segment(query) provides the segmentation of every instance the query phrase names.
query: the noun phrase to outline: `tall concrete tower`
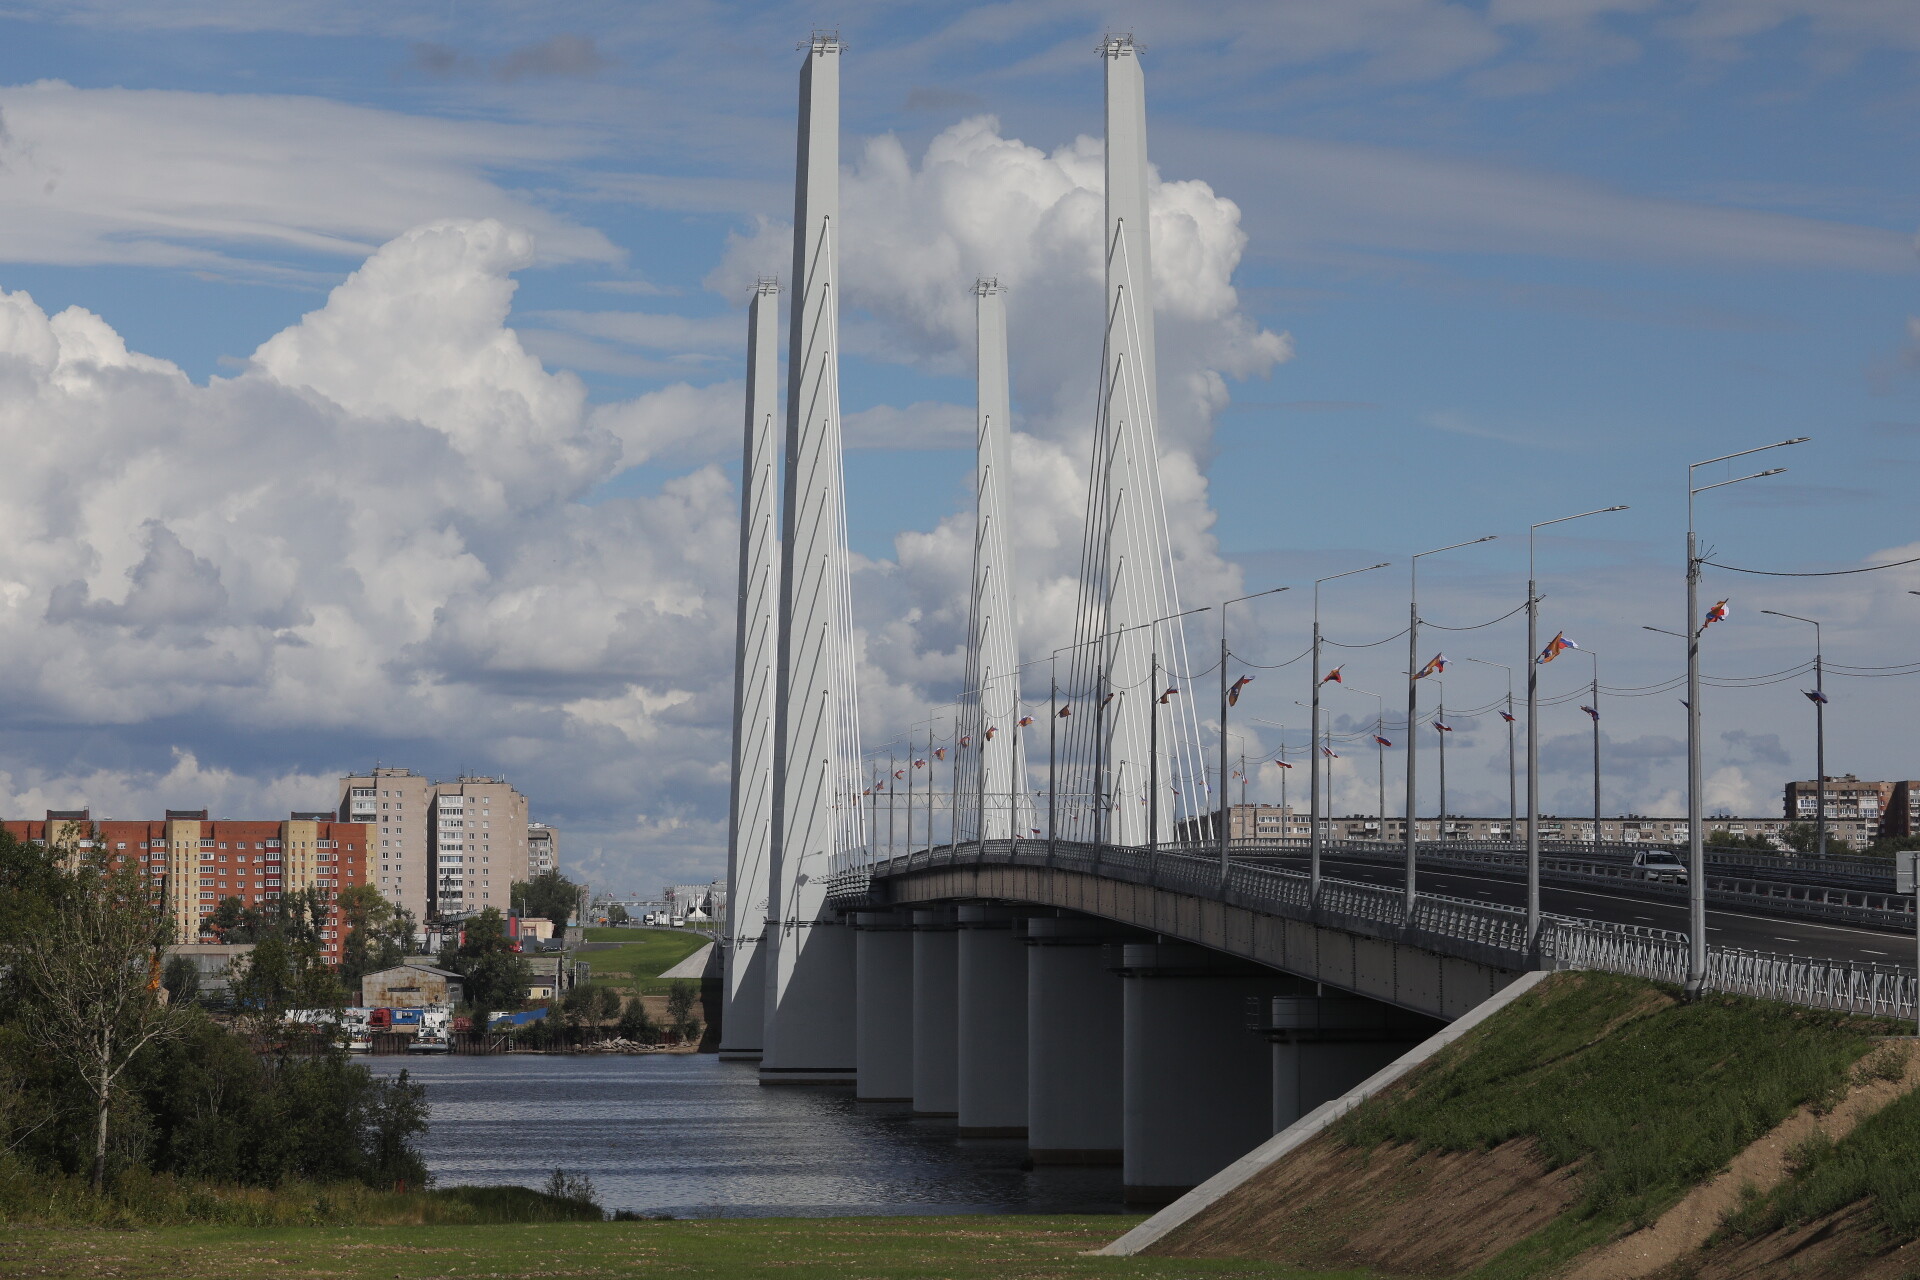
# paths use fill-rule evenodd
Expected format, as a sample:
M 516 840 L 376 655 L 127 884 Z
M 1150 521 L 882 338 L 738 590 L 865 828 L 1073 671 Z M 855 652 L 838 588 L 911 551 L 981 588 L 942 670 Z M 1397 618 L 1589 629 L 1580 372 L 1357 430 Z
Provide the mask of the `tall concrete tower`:
M 1010 403 L 1004 294 L 995 279 L 976 282 L 977 328 L 976 520 L 961 733 L 971 741 L 962 753 L 963 781 L 958 829 L 977 838 L 1000 839 L 1027 834 L 1027 790 L 1018 669 L 1017 621 L 1012 599 L 1012 559 L 1010 533 L 1005 517 L 1011 473 Z
M 830 873 L 867 856 L 860 803 L 860 759 L 839 394 L 837 341 L 839 64 L 842 47 L 836 35 L 816 34 L 807 44 L 800 82 L 789 353 L 774 779 L 775 803 L 766 999 L 761 1076 L 764 1083 L 842 1081 L 854 1076 L 854 940 L 825 904 Z
M 759 1058 L 764 1018 L 765 963 L 764 938 L 769 912 L 769 878 L 774 807 L 773 783 L 779 576 L 776 500 L 778 384 L 778 282 L 762 279 L 749 304 L 745 421 L 741 476 L 741 529 L 728 872 L 729 900 L 726 929 L 721 1057 Z
M 1137 47 L 1130 35 L 1110 36 L 1102 43 L 1106 88 L 1106 290 L 1105 336 L 1088 506 L 1076 664 L 1083 685 L 1096 687 L 1093 703 L 1074 726 L 1077 781 L 1073 823 L 1084 837 L 1136 845 L 1149 839 L 1150 814 L 1158 818 L 1154 840 L 1169 840 L 1177 816 L 1176 799 L 1183 791 L 1197 798 L 1204 785 L 1191 696 L 1160 699 L 1167 687 L 1181 687 L 1187 664 L 1180 623 L 1156 622 L 1180 611 L 1160 478 L 1144 88 Z

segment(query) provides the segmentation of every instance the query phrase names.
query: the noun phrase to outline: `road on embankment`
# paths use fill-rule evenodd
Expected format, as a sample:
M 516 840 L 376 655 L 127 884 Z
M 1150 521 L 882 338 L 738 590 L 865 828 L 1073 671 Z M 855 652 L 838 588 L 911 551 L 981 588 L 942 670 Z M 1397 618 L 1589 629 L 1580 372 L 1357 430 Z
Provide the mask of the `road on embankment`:
M 1781 919 L 1740 911 L 1717 909 L 1709 902 L 1707 918 L 1710 945 L 1849 961 L 1915 967 L 1914 935 L 1858 926 Z M 1550 914 L 1682 932 L 1689 928 L 1686 903 L 1636 894 L 1630 885 L 1598 885 L 1589 890 L 1542 885 L 1542 908 Z M 1456 869 L 1421 866 L 1418 884 L 1421 891 L 1519 908 L 1525 906 L 1525 880 L 1518 868 L 1509 874 L 1497 868 Z M 1404 884 L 1404 868 L 1331 856 L 1322 858 L 1326 876 L 1369 884 L 1398 887 Z M 1305 856 L 1280 860 L 1297 869 L 1305 869 Z

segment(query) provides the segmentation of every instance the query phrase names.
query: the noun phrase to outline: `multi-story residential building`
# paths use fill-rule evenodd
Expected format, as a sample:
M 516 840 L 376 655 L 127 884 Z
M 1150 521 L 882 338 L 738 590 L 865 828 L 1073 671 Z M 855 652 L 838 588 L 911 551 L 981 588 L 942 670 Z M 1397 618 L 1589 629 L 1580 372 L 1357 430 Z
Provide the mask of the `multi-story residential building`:
M 17 838 L 54 843 L 69 841 L 79 850 L 97 850 L 117 864 L 134 863 L 149 882 L 156 902 L 172 914 L 177 938 L 188 943 L 199 937 L 201 923 L 225 897 L 238 898 L 246 907 L 258 907 L 297 890 L 319 890 L 329 903 L 337 901 L 340 891 L 367 882 L 371 853 L 371 827 L 337 820 L 332 812 L 293 813 L 288 820 L 210 820 L 206 810 L 167 810 L 163 820 L 92 820 L 89 810 L 49 811 L 44 820 L 7 821 L 4 828 Z M 337 962 L 346 932 L 335 906 L 322 929 L 323 955 Z
M 1920 835 L 1920 780 L 1903 780 L 1893 783 L 1889 801 L 1882 816 L 1881 835 L 1891 838 L 1902 838 Z
M 428 779 L 405 768 L 377 767 L 369 773 L 342 779 L 338 813 L 342 821 L 369 823 L 370 841 L 377 841 L 378 867 L 369 866 L 370 879 L 387 899 L 411 912 L 416 919 L 424 919 L 431 907 L 433 863 L 430 853 L 429 811 L 432 786 Z
M 502 779 L 465 775 L 452 782 L 435 783 L 429 810 L 429 848 L 432 859 L 430 909 L 448 913 L 482 911 L 492 906 L 504 912 L 509 908 L 511 884 L 528 877 L 528 800 Z
M 1834 819 L 1858 820 L 1873 824 L 1876 831 L 1890 804 L 1897 782 L 1863 781 L 1851 774 L 1826 777 L 1825 782 L 1826 811 L 1830 826 Z M 1821 785 L 1818 780 L 1789 781 L 1784 788 L 1784 817 L 1790 821 L 1814 822 L 1819 814 Z
M 511 883 L 528 878 L 533 829 L 528 822 L 528 801 L 503 779 L 467 775 L 448 782 L 435 782 L 407 768 L 378 767 L 369 773 L 342 778 L 339 806 L 342 817 L 376 824 L 379 860 L 373 881 L 387 898 L 424 920 L 430 915 L 508 907 Z M 557 864 L 557 833 L 543 826 L 542 853 Z
M 527 878 L 559 869 L 559 841 L 557 831 L 545 823 L 528 823 L 527 832 L 528 851 L 527 860 Z

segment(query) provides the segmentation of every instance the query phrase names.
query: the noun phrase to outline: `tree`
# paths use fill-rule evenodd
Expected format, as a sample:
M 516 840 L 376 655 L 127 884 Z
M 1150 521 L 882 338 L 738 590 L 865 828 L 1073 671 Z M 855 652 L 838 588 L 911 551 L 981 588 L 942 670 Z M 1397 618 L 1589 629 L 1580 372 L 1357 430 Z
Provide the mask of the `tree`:
M 1705 843 L 1708 847 L 1719 849 L 1752 850 L 1773 853 L 1778 852 L 1777 848 L 1766 836 L 1758 834 L 1746 835 L 1733 835 L 1724 828 L 1716 828 L 1709 831 L 1705 838 Z
M 1814 823 L 1793 822 L 1782 829 L 1781 836 L 1791 849 L 1799 853 L 1816 852 L 1818 845 L 1818 828 Z M 1844 839 L 1830 834 L 1827 841 L 1827 851 L 1830 856 L 1851 854 L 1852 844 Z
M 514 1011 L 523 1007 L 526 989 L 532 981 L 532 968 L 525 958 L 513 950 L 513 940 L 507 936 L 505 919 L 496 908 L 489 908 L 466 923 L 463 943 L 446 947 L 440 955 L 440 966 L 462 975 L 467 1002 L 484 1015 L 497 1011 Z
M 621 1038 L 636 1043 L 657 1043 L 660 1035 L 659 1028 L 646 1009 L 642 1000 L 637 997 L 628 1001 L 618 1020 L 617 1031 Z
M 181 1005 L 194 1001 L 198 996 L 200 987 L 198 966 L 185 955 L 174 955 L 166 961 L 162 976 L 162 984 L 166 991 L 170 1004 Z
M 563 876 L 557 870 L 543 872 L 526 881 L 516 882 L 511 887 L 511 901 L 519 905 L 525 916 L 550 919 L 559 933 L 577 909 L 581 886 Z
M 169 917 L 152 906 L 144 879 L 130 867 L 107 868 L 79 858 L 73 871 L 62 874 L 44 932 L 15 953 L 28 998 L 29 1023 L 40 1046 L 84 1085 L 94 1111 L 91 1182 L 96 1192 L 104 1188 L 111 1104 L 122 1074 L 144 1047 L 178 1034 L 183 1024 L 177 1012 L 160 998 L 160 957 L 172 931 Z
M 348 930 L 342 949 L 339 971 L 342 980 L 352 987 L 366 974 L 392 968 L 405 960 L 411 946 L 415 923 L 412 914 L 390 902 L 373 885 L 360 885 L 341 891 L 337 905 Z
M 687 981 L 676 981 L 671 988 L 668 998 L 668 1011 L 672 1027 L 686 1043 L 697 1039 L 701 1029 L 701 1023 L 693 1015 L 693 1010 L 698 1000 L 698 990 L 695 983 Z
M 608 909 L 607 918 L 609 925 L 618 925 L 626 923 L 630 918 L 630 914 L 624 904 L 614 903 Z

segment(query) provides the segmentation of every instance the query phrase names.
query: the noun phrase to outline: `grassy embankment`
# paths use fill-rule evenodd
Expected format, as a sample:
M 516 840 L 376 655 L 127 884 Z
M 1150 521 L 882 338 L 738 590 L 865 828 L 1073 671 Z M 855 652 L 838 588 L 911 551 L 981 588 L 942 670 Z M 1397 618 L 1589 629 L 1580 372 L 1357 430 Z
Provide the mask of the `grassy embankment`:
M 1583 973 L 1556 976 L 1454 1044 L 1401 1086 L 1354 1110 L 1325 1138 L 1270 1169 L 1165 1242 L 1166 1251 L 1191 1256 L 1228 1252 L 1312 1262 L 1364 1262 L 1387 1268 L 1418 1256 L 1422 1272 L 1508 1280 L 1551 1273 L 1587 1251 L 1650 1224 L 1802 1107 L 1829 1108 L 1857 1081 L 1856 1067 L 1882 1036 L 1903 1030 L 1886 1023 L 1730 996 L 1683 1003 L 1672 988 L 1625 977 Z M 1920 1141 L 1920 1105 L 1911 1097 L 1893 1109 L 1909 1115 L 1901 1127 L 1870 1123 L 1826 1153 L 1810 1152 L 1800 1184 L 1749 1205 L 1749 1227 L 1806 1218 L 1870 1189 L 1887 1200 L 1889 1218 L 1920 1231 L 1920 1172 L 1908 1165 L 1886 1194 L 1881 1185 L 1899 1143 Z M 1470 1222 L 1455 1241 L 1438 1238 Z
M 584 930 L 586 941 L 596 943 L 620 943 L 618 947 L 578 952 L 577 957 L 591 965 L 593 985 L 613 985 L 627 995 L 665 996 L 673 983 L 657 979 L 658 975 L 713 941 L 708 935 L 683 931 L 646 930 L 612 927 L 595 927 Z
M 1358 1280 L 1359 1272 L 1311 1272 L 1247 1260 L 1115 1259 L 1082 1257 L 1135 1221 L 1104 1217 L 984 1217 L 721 1220 L 520 1226 L 437 1226 L 241 1230 L 206 1227 L 127 1231 L 0 1231 L 0 1274 L 43 1277 L 115 1276 L 123 1280 L 252 1280 L 260 1275 L 356 1280 L 561 1275 L 590 1278 L 661 1274 L 700 1278 L 807 1280 L 1074 1280 L 1109 1276 L 1153 1280 L 1254 1277 L 1294 1280 Z

